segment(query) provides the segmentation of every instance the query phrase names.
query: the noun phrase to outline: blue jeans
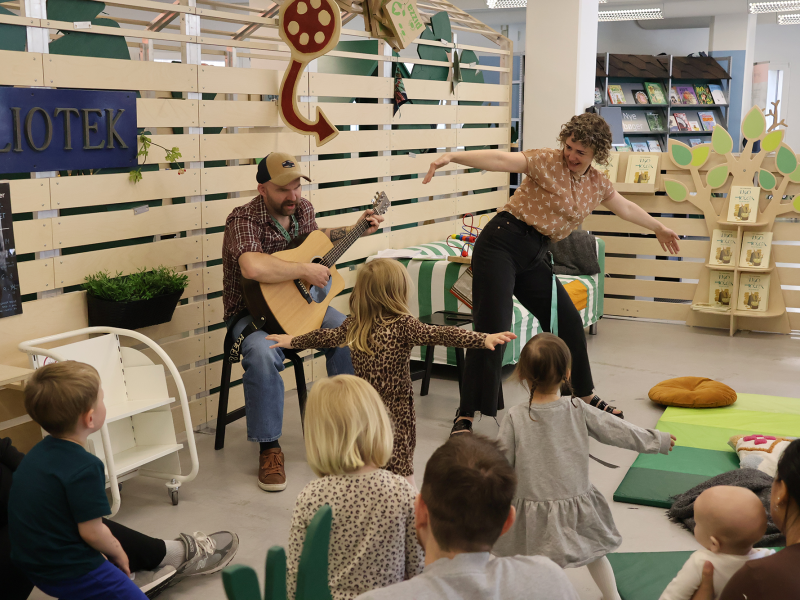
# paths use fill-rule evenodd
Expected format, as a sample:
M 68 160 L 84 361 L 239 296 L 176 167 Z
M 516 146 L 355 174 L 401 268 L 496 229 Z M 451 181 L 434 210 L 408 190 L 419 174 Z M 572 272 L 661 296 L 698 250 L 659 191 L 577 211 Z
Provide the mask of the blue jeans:
M 34 582 L 43 592 L 61 600 L 147 600 L 145 594 L 117 567 L 106 560 L 101 566 L 79 578 L 52 583 Z
M 284 384 L 280 372 L 284 370 L 284 354 L 280 348 L 270 349 L 274 342 L 265 339 L 267 334 L 263 332 L 255 332 L 246 337 L 242 345 L 242 364 L 245 372 L 243 379 L 247 426 L 247 440 L 255 442 L 271 442 L 281 437 L 283 420 L 284 396 Z M 354 374 L 349 347 L 325 349 L 327 372 L 329 376 L 341 374 Z M 345 319 L 344 315 L 329 306 L 322 324 L 322 328 L 329 329 L 338 327 Z M 248 316 L 234 324 L 231 333 L 235 340 L 247 325 L 252 321 L 252 317 Z

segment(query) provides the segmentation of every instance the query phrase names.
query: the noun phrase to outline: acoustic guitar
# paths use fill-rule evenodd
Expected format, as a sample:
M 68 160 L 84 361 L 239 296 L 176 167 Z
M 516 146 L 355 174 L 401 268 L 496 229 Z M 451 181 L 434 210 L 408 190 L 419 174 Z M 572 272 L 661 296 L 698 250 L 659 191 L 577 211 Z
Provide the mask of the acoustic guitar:
M 360 219 L 350 232 L 335 244 L 320 230 L 295 238 L 284 251 L 277 252 L 272 255 L 287 262 L 323 264 L 330 269 L 330 277 L 325 288 L 317 287 L 299 279 L 276 283 L 262 283 L 242 277 L 242 288 L 246 306 L 256 325 L 267 332 L 279 334 L 283 333 L 298 336 L 321 327 L 324 316 L 330 303 L 345 287 L 344 279 L 337 271 L 334 265 L 371 224 L 365 219 Z M 375 195 L 372 210 L 379 215 L 385 214 L 391 202 L 383 191 Z

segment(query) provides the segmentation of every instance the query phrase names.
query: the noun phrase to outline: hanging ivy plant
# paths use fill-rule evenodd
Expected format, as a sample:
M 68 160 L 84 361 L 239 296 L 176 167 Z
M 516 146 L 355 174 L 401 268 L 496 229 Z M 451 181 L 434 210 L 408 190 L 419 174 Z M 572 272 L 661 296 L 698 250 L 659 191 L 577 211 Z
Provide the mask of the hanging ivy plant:
M 147 134 L 143 132 L 138 139 L 141 145 L 136 157 L 143 157 L 142 163 L 146 162 L 151 145 L 154 145 L 165 150 L 165 161 L 169 163 L 173 163 L 178 161 L 182 155 L 178 147 L 173 147 L 169 149 L 153 142 Z M 142 169 L 141 166 L 130 171 L 129 179 L 132 183 L 136 183 L 142 179 Z M 185 173 L 185 168 L 180 168 L 179 174 Z

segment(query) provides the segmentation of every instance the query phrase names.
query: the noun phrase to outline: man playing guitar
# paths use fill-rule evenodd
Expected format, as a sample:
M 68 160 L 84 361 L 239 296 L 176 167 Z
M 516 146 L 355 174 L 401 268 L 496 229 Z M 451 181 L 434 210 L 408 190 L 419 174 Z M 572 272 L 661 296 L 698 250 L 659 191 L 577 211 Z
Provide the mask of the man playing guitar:
M 301 178 L 311 181 L 301 171 L 293 155 L 273 151 L 259 163 L 257 174 L 259 196 L 248 203 L 234 209 L 227 218 L 223 243 L 223 295 L 226 325 L 235 340 L 253 319 L 246 310 L 240 276 L 264 283 L 276 283 L 299 279 L 324 288 L 330 276 L 330 270 L 322 264 L 287 262 L 271 255 L 287 248 L 293 239 L 318 229 L 313 207 L 309 201 L 301 197 Z M 248 335 L 241 346 L 248 440 L 260 443 L 258 485 L 265 491 L 282 491 L 286 486 L 284 459 L 278 440 L 282 431 L 284 396 L 284 385 L 280 373 L 284 368 L 284 357 L 280 349 L 271 349 L 272 342 L 266 340 L 264 335 Z M 337 348 L 325 350 L 328 375 L 353 374 L 349 348 Z M 344 321 L 345 316 L 329 306 L 322 324 L 322 328 L 336 328 Z M 373 234 L 385 218 L 368 210 L 362 215 L 371 225 L 362 235 Z M 351 226 L 322 230 L 333 242 L 345 238 Z

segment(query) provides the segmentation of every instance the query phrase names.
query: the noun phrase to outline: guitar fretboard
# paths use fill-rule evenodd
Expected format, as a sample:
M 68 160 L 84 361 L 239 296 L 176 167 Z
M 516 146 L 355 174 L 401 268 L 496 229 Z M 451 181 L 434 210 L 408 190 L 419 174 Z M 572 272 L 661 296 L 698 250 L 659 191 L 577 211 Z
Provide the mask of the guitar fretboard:
M 329 268 L 334 265 L 349 248 L 370 226 L 369 222 L 365 219 L 361 219 L 346 236 L 339 241 L 323 258 L 321 263 Z

